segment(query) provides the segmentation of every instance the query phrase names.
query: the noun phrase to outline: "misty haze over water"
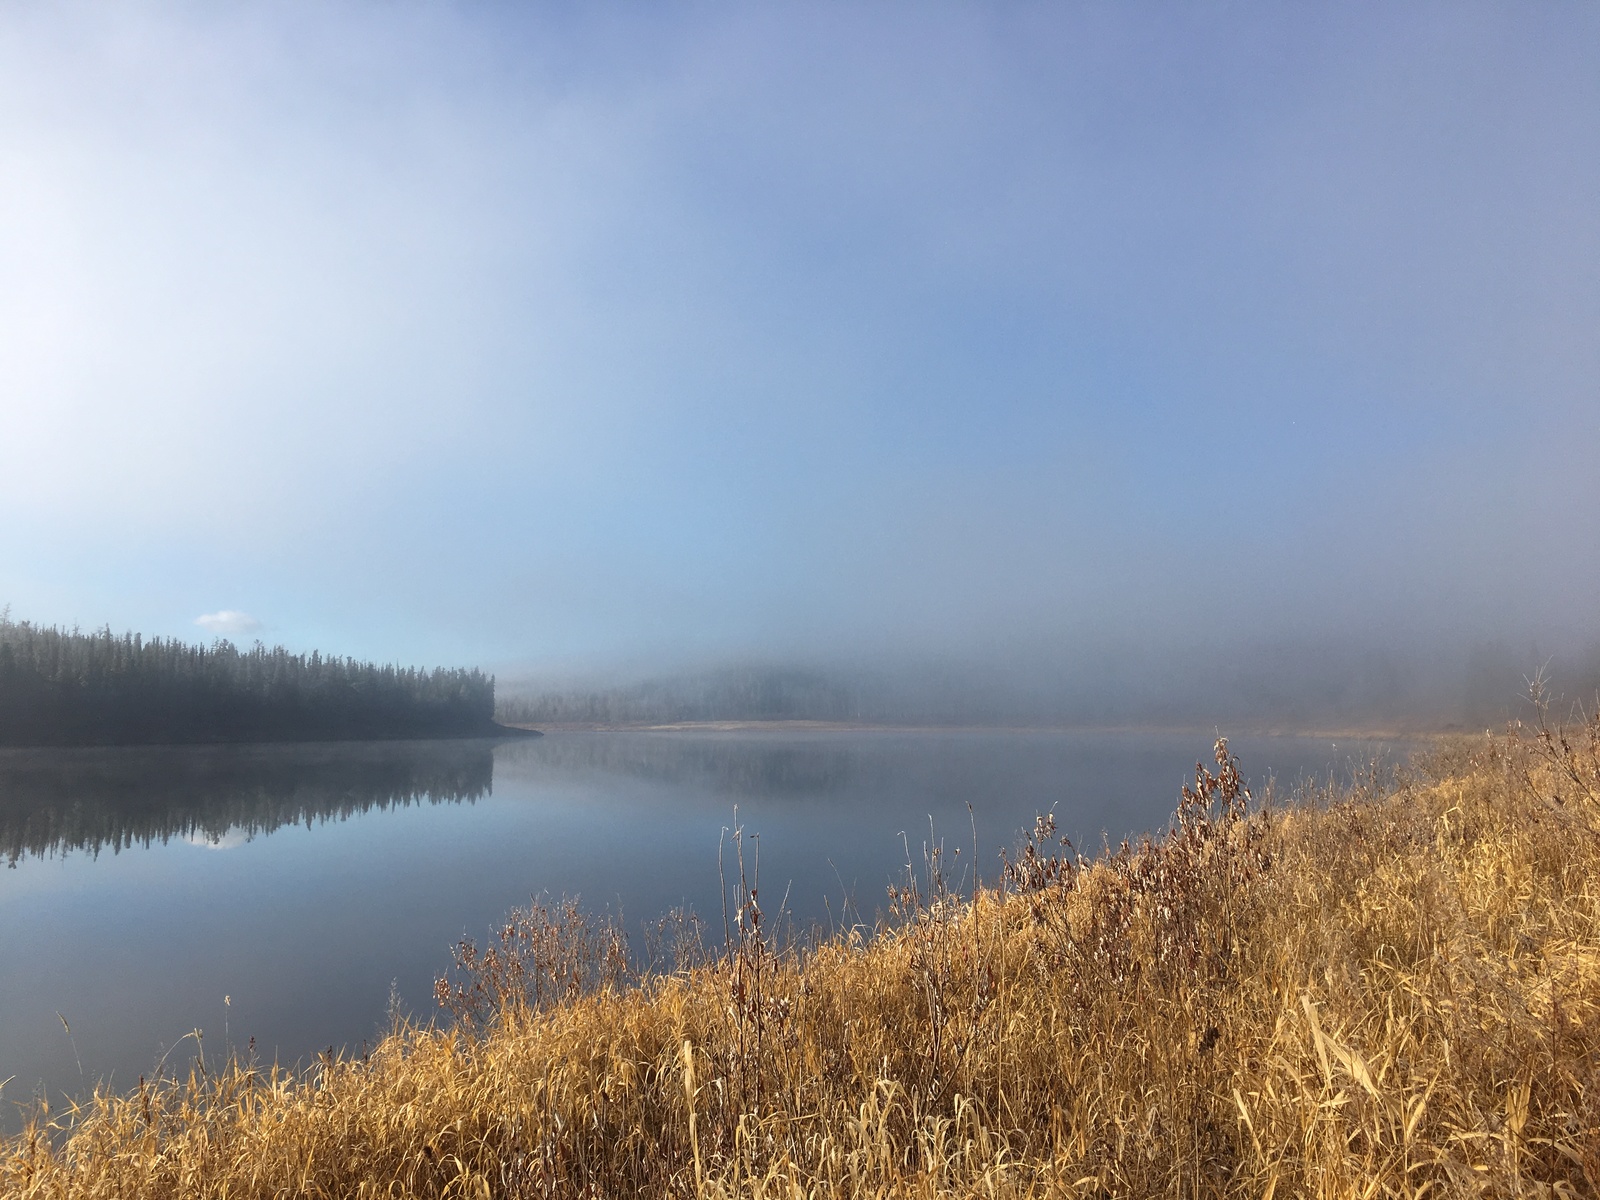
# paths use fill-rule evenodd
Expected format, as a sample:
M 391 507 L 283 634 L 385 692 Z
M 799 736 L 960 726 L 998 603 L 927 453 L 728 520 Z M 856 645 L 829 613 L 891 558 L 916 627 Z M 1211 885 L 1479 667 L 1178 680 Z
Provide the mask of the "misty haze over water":
M 1435 659 L 1413 648 L 1396 647 L 1387 652 L 1348 646 L 1240 649 L 1236 656 L 1206 645 L 1160 653 L 1136 649 L 1066 663 L 1015 665 L 950 661 L 940 666 L 736 667 L 647 678 L 639 682 L 578 682 L 562 687 L 535 679 L 501 681 L 497 706 L 499 719 L 528 725 L 617 726 L 707 722 L 801 721 L 912 726 L 1204 728 L 1225 722 L 1230 728 L 1290 732 L 1346 730 L 1424 732 L 1498 727 L 1529 714 L 1528 691 L 1535 675 L 1544 677 L 1559 705 L 1589 702 L 1600 689 L 1600 651 L 1562 657 L 1542 655 L 1536 645 L 1515 652 L 1502 643 L 1478 646 L 1461 658 Z
M 1553 656 L 1575 697 L 1597 683 L 1600 327 L 1600 14 L 1586 5 L 1365 7 L 1047 5 L 614 9 L 289 4 L 202 11 L 169 6 L 8 6 L 0 21 L 0 257 L 8 272 L 0 322 L 0 601 L 20 620 L 176 637 L 221 636 L 392 663 L 479 667 L 527 693 L 585 690 L 754 666 L 822 672 L 881 708 L 923 720 L 1474 725 L 1503 715 L 1522 678 Z

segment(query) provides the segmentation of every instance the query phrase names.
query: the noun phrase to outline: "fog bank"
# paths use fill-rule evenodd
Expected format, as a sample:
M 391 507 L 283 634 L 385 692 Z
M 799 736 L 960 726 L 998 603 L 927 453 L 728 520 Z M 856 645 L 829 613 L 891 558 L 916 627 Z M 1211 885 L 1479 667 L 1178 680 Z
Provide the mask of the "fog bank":
M 189 637 L 199 627 L 384 662 L 474 665 L 545 688 L 793 665 L 924 709 L 1123 719 L 1478 713 L 1545 657 L 1583 665 L 1600 639 L 1600 470 L 1600 73 L 1600 10 L 1577 6 L 873 6 L 465 6 L 347 3 L 5 7 L 0 26 L 0 602 L 31 621 Z

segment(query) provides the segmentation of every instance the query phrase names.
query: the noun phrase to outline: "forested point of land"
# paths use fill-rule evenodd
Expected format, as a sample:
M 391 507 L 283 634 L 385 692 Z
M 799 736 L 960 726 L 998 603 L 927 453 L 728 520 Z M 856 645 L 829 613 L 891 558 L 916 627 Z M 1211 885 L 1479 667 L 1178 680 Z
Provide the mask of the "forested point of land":
M 224 639 L 207 646 L 105 630 L 87 633 L 14 621 L 0 613 L 0 745 L 35 746 L 374 740 L 502 735 L 509 732 L 494 722 L 494 679 L 475 669 L 416 669 L 311 653 L 307 655 L 261 644 L 242 650 Z

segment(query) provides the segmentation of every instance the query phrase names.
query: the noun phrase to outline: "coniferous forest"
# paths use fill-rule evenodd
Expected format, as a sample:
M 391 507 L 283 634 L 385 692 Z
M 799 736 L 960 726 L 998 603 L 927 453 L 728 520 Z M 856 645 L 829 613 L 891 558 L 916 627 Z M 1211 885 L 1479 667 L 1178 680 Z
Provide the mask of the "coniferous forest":
M 494 723 L 494 679 L 473 668 L 421 670 L 256 645 L 244 651 L 224 639 L 207 646 L 127 633 L 66 631 L 13 620 L 0 612 L 0 746 L 87 745 L 313 741 L 485 736 L 507 732 Z

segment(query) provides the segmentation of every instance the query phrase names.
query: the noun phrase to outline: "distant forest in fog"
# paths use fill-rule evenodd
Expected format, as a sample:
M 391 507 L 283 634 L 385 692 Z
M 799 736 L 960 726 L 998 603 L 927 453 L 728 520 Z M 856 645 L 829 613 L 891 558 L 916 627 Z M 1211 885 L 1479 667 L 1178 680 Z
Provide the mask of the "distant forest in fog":
M 1557 694 L 1575 702 L 1593 701 L 1600 686 L 1600 652 L 1551 658 L 1530 645 L 1519 653 L 1502 644 L 1484 644 L 1452 655 L 1331 645 L 1160 653 L 1152 649 L 1104 656 L 1071 666 L 952 664 L 880 668 L 749 666 L 663 676 L 638 682 L 556 687 L 525 681 L 502 686 L 496 715 L 502 721 L 525 725 L 621 726 L 702 722 L 793 720 L 916 725 L 1208 726 L 1225 722 L 1233 729 L 1354 729 L 1412 731 L 1493 727 L 1524 714 L 1529 676 L 1546 668 Z
M 856 691 L 820 674 L 800 670 L 748 669 L 649 681 L 634 686 L 595 690 L 576 689 L 526 693 L 502 699 L 495 713 L 500 720 L 520 724 L 602 724 L 661 723 L 731 720 L 810 720 L 846 722 L 861 716 Z
M 480 736 L 502 731 L 494 723 L 494 680 L 475 669 L 420 669 L 378 665 L 332 656 L 293 654 L 281 647 L 241 650 L 223 639 L 206 646 L 104 630 L 88 633 L 41 627 L 0 613 L 0 745 L 21 746 L 268 742 Z

